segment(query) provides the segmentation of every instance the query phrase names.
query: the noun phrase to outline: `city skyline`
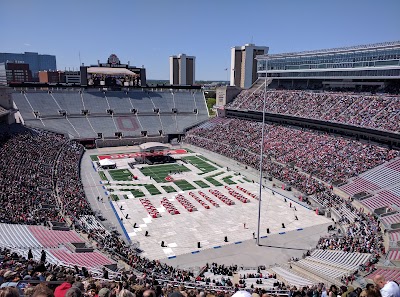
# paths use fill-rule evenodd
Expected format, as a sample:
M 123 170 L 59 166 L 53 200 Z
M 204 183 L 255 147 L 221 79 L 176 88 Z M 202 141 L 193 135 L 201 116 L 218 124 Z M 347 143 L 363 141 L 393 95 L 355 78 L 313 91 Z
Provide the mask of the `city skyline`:
M 19 1 L 1 1 L 0 6 L 0 33 L 3 38 L 0 51 L 14 53 L 35 52 L 57 56 L 57 69 L 78 69 L 81 63 L 88 65 L 97 64 L 97 59 L 104 63 L 111 54 L 116 54 L 122 62 L 146 68 L 148 79 L 169 80 L 169 56 L 183 53 L 196 57 L 196 80 L 229 80 L 230 58 L 230 51 L 233 46 L 241 46 L 247 43 L 270 47 L 269 53 L 293 52 L 350 46 L 400 40 L 400 19 L 395 15 L 400 8 L 400 2 L 395 0 L 386 0 L 378 4 L 374 1 L 363 1 L 357 0 L 349 2 L 341 0 L 330 2 L 313 0 L 297 1 L 249 1 L 245 3 L 233 3 L 229 1 L 192 1 L 188 3 L 182 0 L 160 1 L 118 1 L 111 4 L 104 1 L 74 1 L 64 2 L 42 1 L 38 4 L 27 0 Z

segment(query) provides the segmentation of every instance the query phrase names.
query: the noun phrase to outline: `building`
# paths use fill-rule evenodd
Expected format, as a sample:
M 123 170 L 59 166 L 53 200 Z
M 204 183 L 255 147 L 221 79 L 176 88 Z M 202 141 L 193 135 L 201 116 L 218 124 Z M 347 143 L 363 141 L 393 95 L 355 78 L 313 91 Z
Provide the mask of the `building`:
M 40 71 L 39 74 L 39 82 L 41 83 L 58 84 L 67 84 L 72 85 L 70 84 L 80 85 L 81 83 L 81 78 L 80 71 Z
M 257 65 L 256 56 L 260 55 L 264 55 L 268 53 L 269 48 L 265 46 L 257 46 L 253 44 L 245 44 L 247 45 L 232 47 L 231 50 L 231 68 L 230 85 L 248 89 L 256 80 L 258 76 L 257 73 Z
M 0 86 L 6 86 L 7 84 L 6 68 L 5 63 L 0 63 Z
M 170 85 L 195 85 L 195 56 L 188 56 L 184 54 L 180 54 L 177 56 L 169 56 L 170 62 Z
M 56 83 L 65 83 L 65 75 L 63 71 L 39 71 L 39 82 L 42 83 L 51 83 L 49 84 Z
M 259 77 L 265 77 L 266 67 L 268 67 L 268 76 L 273 79 L 270 87 L 279 88 L 291 88 L 295 89 L 302 88 L 312 89 L 331 88 L 346 88 L 360 90 L 364 90 L 385 89 L 389 91 L 400 87 L 400 41 L 390 42 L 349 47 L 318 50 L 293 53 L 287 53 L 268 55 L 261 55 L 257 57 L 258 62 L 257 69 Z
M 29 64 L 23 63 L 6 63 L 6 71 L 7 83 L 13 83 L 18 82 L 16 83 L 25 82 L 32 82 L 32 73 L 30 69 Z
M 142 87 L 146 86 L 146 70 L 142 67 L 130 66 L 130 64 L 122 64 L 119 59 L 115 54 L 111 54 L 106 63 L 101 63 L 98 60 L 98 65 L 84 66 L 80 66 L 80 82 L 82 86 L 90 86 L 97 87 L 95 86 L 123 87 Z M 72 72 L 67 73 L 69 81 L 77 79 Z
M 71 84 L 80 85 L 81 83 L 81 76 L 80 71 L 66 71 L 64 72 L 65 82 L 67 84 Z
M 29 67 L 32 72 L 33 77 L 38 77 L 38 72 L 46 70 L 57 70 L 56 63 L 56 57 L 53 55 L 44 55 L 33 52 L 26 52 L 24 53 L 0 53 L 0 63 L 4 62 L 5 63 L 9 62 L 18 63 L 24 63 L 29 64 Z

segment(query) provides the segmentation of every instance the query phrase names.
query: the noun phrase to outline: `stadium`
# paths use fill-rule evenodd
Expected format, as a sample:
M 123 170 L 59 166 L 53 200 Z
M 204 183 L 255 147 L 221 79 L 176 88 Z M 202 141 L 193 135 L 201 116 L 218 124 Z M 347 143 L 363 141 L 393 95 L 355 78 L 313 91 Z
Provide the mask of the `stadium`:
M 0 229 L 3 280 L 23 290 L 28 282 L 43 281 L 38 275 L 45 276 L 50 285 L 59 285 L 70 275 L 102 281 L 110 279 L 145 286 L 155 285 L 184 290 L 198 290 L 224 296 L 239 290 L 288 296 L 304 286 L 308 294 L 330 286 L 345 286 L 340 295 L 355 287 L 364 289 L 377 275 L 400 282 L 400 98 L 398 94 L 400 61 L 400 47 L 398 42 L 383 44 L 300 53 L 257 56 L 258 78 L 250 88 L 242 90 L 219 108 L 217 117 L 210 117 L 203 89 L 198 86 L 147 86 L 144 68 L 115 67 L 108 64 L 81 68 L 81 85 L 39 84 L 11 84 L 0 89 L 1 156 Z

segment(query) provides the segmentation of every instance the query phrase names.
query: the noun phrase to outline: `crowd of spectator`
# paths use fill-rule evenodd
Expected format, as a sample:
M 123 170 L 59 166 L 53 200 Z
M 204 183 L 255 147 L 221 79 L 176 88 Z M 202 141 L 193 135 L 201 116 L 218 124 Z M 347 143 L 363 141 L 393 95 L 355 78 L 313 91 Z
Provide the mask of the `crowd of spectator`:
M 74 221 L 80 215 L 93 213 L 86 199 L 79 175 L 79 161 L 84 148 L 76 142 L 66 140 L 63 136 L 42 131 L 27 130 L 23 133 L 17 134 L 0 134 L 0 153 L 2 157 L 0 161 L 0 222 L 5 223 L 36 224 L 43 224 L 48 221 L 64 222 L 64 218 L 60 212 L 60 209 Z
M 329 183 L 339 180 L 343 181 L 349 178 L 360 174 L 384 162 L 392 159 L 399 155 L 398 151 L 392 150 L 375 145 L 363 143 L 337 136 L 333 136 L 323 133 L 314 132 L 310 130 L 298 129 L 275 125 L 266 124 L 265 131 L 264 151 L 265 155 L 264 170 L 280 179 L 290 182 L 294 181 L 292 176 L 295 169 L 287 169 L 277 164 L 287 164 L 292 165 Z M 219 120 L 209 128 L 199 128 L 189 131 L 185 138 L 186 142 L 217 152 L 250 166 L 257 168 L 259 163 L 259 157 L 261 141 L 261 123 L 236 119 Z
M 50 133 L 29 130 L 24 133 L 15 135 L 9 134 L 0 134 L 0 222 L 5 223 L 40 224 L 49 220 L 58 221 L 63 220 L 58 211 L 54 207 L 56 204 L 52 184 L 53 169 L 60 149 L 64 143 L 63 137 Z
M 62 212 L 70 218 L 72 222 L 78 221 L 79 217 L 83 215 L 89 215 L 93 213 L 89 204 L 85 197 L 83 186 L 80 177 L 80 160 L 83 153 L 83 146 L 73 141 L 67 141 L 61 149 L 56 166 L 55 179 L 55 185 L 57 196 L 61 201 Z
M 153 277 L 139 278 L 130 271 L 123 271 L 113 280 L 104 277 L 95 277 L 86 270 L 76 267 L 68 268 L 31 259 L 27 259 L 8 249 L 0 248 L 0 297 L 17 297 L 21 296 L 36 297 L 116 297 L 232 297 L 273 297 L 264 289 L 256 288 L 245 291 L 241 291 L 243 279 L 231 290 L 214 290 L 209 287 L 193 287 L 182 284 L 175 286 L 168 282 L 166 283 Z M 355 288 L 350 285 L 344 285 L 339 287 L 332 285 L 328 288 L 322 283 L 316 285 L 299 287 L 294 286 L 289 287 L 278 281 L 276 283 L 276 287 L 287 292 L 289 297 L 333 297 L 337 296 L 350 297 L 382 297 L 397 296 L 399 289 L 397 284 L 393 282 L 388 282 L 381 276 L 376 276 L 374 280 L 376 285 L 368 284 L 366 289 Z M 259 280 L 256 284 L 263 284 Z
M 351 205 L 351 201 L 342 198 L 334 193 L 332 187 L 314 177 L 330 183 L 338 179 L 343 180 L 359 174 L 397 156 L 399 152 L 374 145 L 362 143 L 340 137 L 336 137 L 309 131 L 299 130 L 280 126 L 266 125 L 265 144 L 265 156 L 262 167 L 266 174 L 287 184 L 312 197 L 321 204 L 328 209 L 336 210 L 342 217 L 338 222 L 346 225 L 344 237 L 340 236 L 333 236 L 329 238 L 321 238 L 317 248 L 330 249 L 339 249 L 351 252 L 361 252 L 372 253 L 374 259 L 378 259 L 384 250 L 383 245 L 383 239 L 377 218 L 373 215 L 364 213 Z M 219 120 L 205 128 L 199 127 L 188 132 L 185 138 L 186 142 L 223 155 L 249 166 L 258 169 L 260 160 L 259 156 L 261 135 L 261 123 L 235 119 Z M 347 216 L 344 212 L 343 207 L 351 214 Z
M 349 93 L 317 92 L 305 91 L 273 90 L 268 90 L 265 96 L 263 90 L 245 90 L 240 93 L 234 101 L 228 104 L 226 108 L 236 109 L 261 111 L 263 107 L 264 97 L 266 98 L 266 112 L 283 114 L 306 118 L 319 119 L 319 120 L 335 122 L 396 132 L 400 132 L 400 96 L 376 95 L 368 95 Z
M 1 260 L 0 282 L 13 282 L 18 279 L 49 280 L 65 281 L 71 288 L 74 283 L 85 279 L 86 289 L 78 284 L 82 294 L 93 291 L 99 297 L 102 286 L 112 294 L 125 291 L 145 296 L 146 289 L 152 289 L 151 297 L 168 295 L 174 291 L 173 287 L 157 285 L 156 278 L 176 282 L 195 282 L 195 276 L 192 272 L 177 268 L 140 256 L 116 234 L 103 229 L 87 229 L 78 222 L 81 215 L 93 214 L 85 195 L 79 174 L 79 164 L 83 150 L 82 146 L 61 136 L 46 132 L 30 130 L 20 135 L 0 135 L 0 152 L 3 157 L 0 161 L 0 216 L 1 222 L 27 224 L 40 224 L 50 220 L 63 222 L 65 215 L 79 231 L 84 232 L 89 239 L 116 258 L 124 260 L 133 270 L 119 275 L 119 283 L 108 282 L 104 283 L 94 282 L 87 270 L 77 268 L 73 269 L 24 259 L 8 250 L 0 250 Z M 337 137 L 269 125 L 267 131 L 266 151 L 268 153 L 262 168 L 270 175 L 281 180 L 308 195 L 312 195 L 334 209 L 345 203 L 355 215 L 356 219 L 348 221 L 345 236 L 320 239 L 319 246 L 325 249 L 344 249 L 349 251 L 370 252 L 377 260 L 383 251 L 381 231 L 375 216 L 366 215 L 354 208 L 349 203 L 333 193 L 331 189 L 313 177 L 313 175 L 330 182 L 337 175 L 344 179 L 362 172 L 396 156 L 397 152 L 371 145 L 367 145 Z M 188 133 L 185 141 L 221 154 L 255 168 L 259 166 L 260 124 L 241 120 L 225 120 L 209 129 L 195 129 Z M 205 268 L 218 275 L 232 276 L 237 270 L 237 266 L 224 266 L 213 263 Z M 232 287 L 231 279 L 225 278 L 217 282 L 210 280 L 211 285 Z M 185 296 L 196 296 L 201 292 L 182 288 L 178 291 Z M 35 290 L 46 285 L 39 285 L 36 289 L 26 288 L 35 297 L 40 295 L 52 296 L 54 288 L 46 294 L 35 295 Z M 287 289 L 286 285 L 279 283 L 279 289 Z M 297 294 L 297 287 L 292 296 Z M 293 166 L 285 166 L 293 162 Z M 300 168 L 305 174 L 295 167 Z

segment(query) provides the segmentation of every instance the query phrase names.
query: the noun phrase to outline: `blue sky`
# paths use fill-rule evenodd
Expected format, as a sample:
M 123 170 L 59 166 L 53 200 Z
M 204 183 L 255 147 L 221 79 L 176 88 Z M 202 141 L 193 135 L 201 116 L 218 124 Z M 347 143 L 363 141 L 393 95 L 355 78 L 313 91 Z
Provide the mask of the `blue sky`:
M 258 45 L 268 45 L 271 53 L 290 52 L 400 40 L 400 0 L 394 0 L 251 0 L 246 1 L 234 0 L 114 0 L 110 1 L 98 0 L 71 0 L 67 1 L 47 0 L 0 0 L 0 52 L 19 52 L 30 51 L 56 55 L 58 69 L 79 67 L 79 52 L 83 63 L 87 65 L 106 60 L 111 53 L 115 53 L 123 63 L 130 61 L 132 65 L 147 67 L 147 79 L 169 79 L 169 56 L 181 53 L 196 56 L 196 79 L 209 80 L 226 80 L 227 74 L 224 68 L 230 68 L 230 47 L 252 42 Z

